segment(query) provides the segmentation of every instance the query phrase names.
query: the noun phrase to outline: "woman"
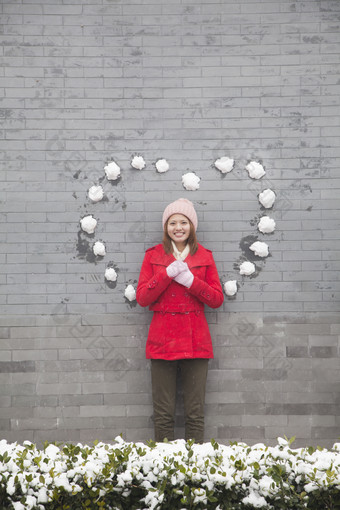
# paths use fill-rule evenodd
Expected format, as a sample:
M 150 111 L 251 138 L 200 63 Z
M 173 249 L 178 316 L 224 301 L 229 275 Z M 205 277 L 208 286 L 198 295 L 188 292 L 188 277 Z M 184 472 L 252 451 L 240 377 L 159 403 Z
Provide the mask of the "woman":
M 148 306 L 154 312 L 150 327 L 146 345 L 146 357 L 151 360 L 151 371 L 154 414 L 155 441 L 174 440 L 174 430 L 176 395 L 176 381 L 177 369 L 181 372 L 184 400 L 185 422 L 185 438 L 202 443 L 204 438 L 204 410 L 205 390 L 209 358 L 213 358 L 213 352 L 210 333 L 204 312 L 204 304 L 214 309 L 222 305 L 223 294 L 214 260 L 211 251 L 197 243 L 196 232 L 198 222 L 196 212 L 192 203 L 184 198 L 180 198 L 166 207 L 163 214 L 163 243 L 155 246 L 146 251 L 140 274 L 136 295 L 138 303 L 142 306 Z

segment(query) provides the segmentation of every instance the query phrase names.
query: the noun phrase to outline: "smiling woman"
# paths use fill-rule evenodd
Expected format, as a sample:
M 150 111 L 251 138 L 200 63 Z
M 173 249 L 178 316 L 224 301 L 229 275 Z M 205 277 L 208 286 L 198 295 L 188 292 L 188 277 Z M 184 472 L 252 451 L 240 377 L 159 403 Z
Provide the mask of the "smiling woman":
M 156 441 L 174 440 L 174 422 L 176 398 L 176 385 L 177 371 L 181 372 L 184 399 L 185 421 L 185 439 L 193 439 L 202 443 L 204 439 L 204 410 L 205 390 L 209 358 L 213 357 L 212 341 L 204 312 L 204 304 L 216 309 L 223 303 L 223 293 L 212 253 L 197 242 L 196 231 L 198 222 L 196 212 L 192 203 L 185 199 L 179 199 L 165 207 L 163 215 L 163 243 L 150 248 L 145 255 L 138 283 L 136 298 L 140 306 L 148 306 L 154 312 L 146 344 L 146 357 L 151 360 L 152 391 L 153 397 L 155 437 Z
M 189 237 L 191 228 L 190 223 L 187 217 L 181 214 L 174 214 L 168 219 L 167 224 L 167 234 L 175 244 L 177 249 L 182 252 L 186 246 L 188 238 Z

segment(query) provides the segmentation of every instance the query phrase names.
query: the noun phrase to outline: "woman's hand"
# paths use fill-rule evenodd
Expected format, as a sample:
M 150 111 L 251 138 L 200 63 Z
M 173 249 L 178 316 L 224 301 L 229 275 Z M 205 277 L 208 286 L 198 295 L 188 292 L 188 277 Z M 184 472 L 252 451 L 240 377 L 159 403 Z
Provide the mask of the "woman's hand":
M 168 266 L 167 265 L 166 271 L 168 275 L 170 278 L 174 278 L 182 272 L 187 270 L 187 264 L 182 261 L 184 260 L 177 260 L 173 262 Z
M 188 288 L 190 288 L 192 284 L 194 279 L 194 275 L 193 274 L 188 267 L 186 263 L 184 264 L 187 266 L 185 270 L 180 273 L 174 278 L 176 282 Z

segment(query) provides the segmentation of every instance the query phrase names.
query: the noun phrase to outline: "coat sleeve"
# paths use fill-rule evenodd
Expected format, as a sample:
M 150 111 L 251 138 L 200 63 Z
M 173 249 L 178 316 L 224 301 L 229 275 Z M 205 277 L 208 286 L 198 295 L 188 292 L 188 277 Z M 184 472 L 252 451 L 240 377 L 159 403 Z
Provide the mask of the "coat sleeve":
M 152 252 L 147 251 L 144 258 L 141 270 L 137 287 L 136 296 L 137 302 L 143 307 L 150 305 L 158 299 L 158 298 L 170 284 L 172 280 L 167 274 L 165 266 L 160 266 L 158 271 L 154 272 L 154 267 L 151 263 Z
M 213 257 L 212 258 L 211 263 L 207 266 L 206 275 L 205 281 L 195 276 L 191 287 L 187 290 L 198 299 L 212 308 L 217 308 L 221 306 L 224 300 L 223 290 L 222 289 L 217 270 Z

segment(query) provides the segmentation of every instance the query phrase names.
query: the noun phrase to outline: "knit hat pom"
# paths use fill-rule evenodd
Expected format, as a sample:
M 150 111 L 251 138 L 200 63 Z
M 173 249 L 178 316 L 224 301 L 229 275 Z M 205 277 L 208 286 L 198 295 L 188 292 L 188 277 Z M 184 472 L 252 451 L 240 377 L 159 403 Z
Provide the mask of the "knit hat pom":
M 175 201 L 171 203 L 166 207 L 164 211 L 162 220 L 163 230 L 164 230 L 165 225 L 170 216 L 174 214 L 182 214 L 188 218 L 192 223 L 196 232 L 198 223 L 197 215 L 192 202 L 184 198 L 180 198 Z

